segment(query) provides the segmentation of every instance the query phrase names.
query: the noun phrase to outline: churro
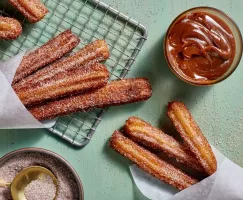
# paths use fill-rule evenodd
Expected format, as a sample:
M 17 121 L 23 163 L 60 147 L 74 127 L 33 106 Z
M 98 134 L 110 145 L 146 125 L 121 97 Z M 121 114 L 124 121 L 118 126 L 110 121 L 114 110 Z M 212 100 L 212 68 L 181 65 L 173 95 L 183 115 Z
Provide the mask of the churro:
M 168 104 L 168 109 L 167 113 L 169 117 L 172 121 L 175 127 L 180 135 L 196 158 L 203 168 L 208 175 L 210 175 L 214 173 L 217 169 L 217 163 L 215 157 L 213 153 L 210 145 L 205 137 L 202 133 L 199 127 L 196 123 L 191 114 L 184 104 L 180 102 L 175 101 Z
M 39 105 L 35 107 L 30 108 L 29 110 L 36 119 L 41 120 L 50 119 L 54 118 L 58 116 L 65 115 L 71 113 L 80 111 L 84 111 L 93 108 L 103 108 L 109 106 L 119 105 L 137 102 L 141 101 L 146 100 L 152 96 L 152 90 L 150 84 L 147 79 L 143 78 L 135 78 L 131 79 L 126 79 L 113 81 L 102 88 L 99 89 L 92 92 L 65 98 L 47 103 L 43 105 Z
M 109 56 L 109 50 L 108 46 L 104 40 L 97 40 L 89 44 L 75 53 L 57 62 L 45 67 L 45 68 L 41 69 L 32 75 L 15 84 L 17 88 L 23 86 L 21 85 L 34 84 L 38 84 L 39 82 L 43 82 L 45 79 L 49 79 L 57 75 L 66 71 L 71 70 L 75 68 L 80 67 L 84 64 L 91 61 L 98 62 L 106 60 Z
M 154 127 L 148 123 L 137 117 L 130 117 L 126 122 L 124 129 L 125 133 L 135 141 L 148 147 L 155 150 L 159 150 L 163 152 L 170 157 L 175 158 L 177 161 L 182 163 L 194 169 L 199 171 L 203 171 L 202 167 L 201 166 L 198 162 L 193 156 L 194 156 L 185 146 L 173 138 L 173 137 L 166 134 L 162 131 Z
M 19 36 L 22 32 L 22 27 L 20 23 L 16 20 L 12 18 L 6 17 L 4 17 L 0 16 L 0 39 L 7 40 L 13 40 L 19 37 Z
M 102 64 L 98 63 L 89 63 L 84 66 L 76 68 L 72 70 L 66 71 L 58 74 L 54 74 L 53 76 L 40 82 L 33 84 L 30 82 L 24 84 L 19 87 L 13 86 L 13 88 L 20 99 L 25 106 L 28 106 L 45 102 L 45 101 L 67 96 L 69 95 L 73 95 L 93 90 L 102 87 L 108 83 L 109 76 L 109 72 L 106 67 Z
M 12 84 L 14 84 L 33 73 L 38 70 L 51 63 L 57 60 L 66 54 L 70 52 L 79 44 L 80 40 L 77 36 L 72 33 L 71 30 L 67 30 L 50 40 L 45 44 L 37 49 L 31 52 L 23 58 L 23 59 L 15 74 Z
M 44 18 L 47 13 L 49 12 L 45 5 L 39 0 L 8 0 L 11 5 L 12 5 L 24 15 L 31 23 L 35 23 L 39 21 Z
M 109 145 L 115 150 L 124 156 L 129 159 L 137 165 L 142 169 L 149 173 L 160 180 L 173 186 L 179 189 L 180 190 L 182 190 L 189 187 L 194 184 L 197 183 L 197 180 L 192 178 L 184 173 L 179 169 L 176 168 L 158 157 L 154 154 L 142 147 L 138 145 L 134 142 L 131 140 L 127 138 L 121 133 L 119 131 L 115 131 L 110 140 Z

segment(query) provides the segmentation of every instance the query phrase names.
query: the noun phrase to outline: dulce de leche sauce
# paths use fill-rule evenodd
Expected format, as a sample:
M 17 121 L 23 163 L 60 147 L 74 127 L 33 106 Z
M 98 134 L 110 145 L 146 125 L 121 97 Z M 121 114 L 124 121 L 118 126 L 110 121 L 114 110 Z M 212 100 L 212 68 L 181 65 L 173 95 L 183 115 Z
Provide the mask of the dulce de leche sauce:
M 223 76 L 230 67 L 234 59 L 235 53 L 235 40 L 231 30 L 230 29 L 227 24 L 216 16 L 205 12 L 195 12 L 187 15 L 181 18 L 172 25 L 167 36 L 166 46 L 167 56 L 173 68 L 179 75 L 192 82 L 203 83 L 209 82 Z

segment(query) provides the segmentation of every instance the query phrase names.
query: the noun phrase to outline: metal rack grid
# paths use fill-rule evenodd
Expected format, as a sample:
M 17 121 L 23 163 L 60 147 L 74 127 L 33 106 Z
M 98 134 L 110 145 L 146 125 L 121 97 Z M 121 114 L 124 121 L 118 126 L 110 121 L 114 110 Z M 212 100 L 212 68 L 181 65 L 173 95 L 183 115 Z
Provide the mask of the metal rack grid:
M 7 0 L 0 1 L 0 15 L 8 16 L 16 18 L 22 23 L 23 29 L 23 34 L 16 41 L 0 41 L 0 60 L 6 60 L 27 48 L 31 48 L 40 46 L 46 42 L 55 35 L 67 29 L 70 29 L 81 38 L 82 41 L 76 50 L 82 47 L 86 44 L 97 39 L 105 39 L 110 47 L 111 56 L 105 63 L 109 70 L 111 75 L 111 80 L 124 78 L 126 76 L 140 51 L 147 37 L 147 31 L 145 27 L 139 23 L 108 5 L 96 0 L 42 0 L 48 8 L 50 12 L 42 21 L 36 24 L 29 24 L 22 15 L 6 2 Z M 80 112 L 57 118 L 55 125 L 49 130 L 53 133 L 61 137 L 76 146 L 83 147 L 88 144 L 101 120 L 103 115 L 107 109 L 94 109 L 87 112 Z

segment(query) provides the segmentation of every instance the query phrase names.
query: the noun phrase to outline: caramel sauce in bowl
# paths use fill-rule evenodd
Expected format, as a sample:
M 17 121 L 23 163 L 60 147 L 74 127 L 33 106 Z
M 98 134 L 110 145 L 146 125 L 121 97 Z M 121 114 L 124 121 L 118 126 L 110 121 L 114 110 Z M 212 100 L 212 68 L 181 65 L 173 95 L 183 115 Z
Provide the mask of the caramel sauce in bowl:
M 178 77 L 188 83 L 195 85 L 211 85 L 220 82 L 230 76 L 237 67 L 241 59 L 242 53 L 242 37 L 239 29 L 235 22 L 227 15 L 223 12 L 217 9 L 209 7 L 197 7 L 186 11 L 181 14 L 172 22 L 167 31 L 164 41 L 164 53 L 168 64 L 173 73 Z

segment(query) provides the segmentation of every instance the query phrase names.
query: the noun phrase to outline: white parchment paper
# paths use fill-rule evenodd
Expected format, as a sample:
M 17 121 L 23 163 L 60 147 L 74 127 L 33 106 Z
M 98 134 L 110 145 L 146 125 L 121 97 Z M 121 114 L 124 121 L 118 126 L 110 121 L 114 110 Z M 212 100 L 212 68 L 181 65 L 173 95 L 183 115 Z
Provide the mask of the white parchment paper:
M 11 85 L 14 75 L 26 52 L 25 51 L 6 61 L 0 61 L 0 129 L 4 129 L 31 128 L 46 128 L 51 127 L 55 124 L 55 120 L 51 120 L 43 122 L 42 123 L 35 119 L 28 111 L 22 103 L 12 88 Z
M 131 173 L 135 183 L 141 192 L 148 198 L 152 200 L 243 200 L 243 169 L 231 161 L 219 152 L 217 149 L 213 148 L 217 161 L 218 165 L 218 169 L 216 173 L 200 182 L 180 192 L 172 187 L 162 182 L 140 169 L 136 165 L 132 165 L 130 168 Z

